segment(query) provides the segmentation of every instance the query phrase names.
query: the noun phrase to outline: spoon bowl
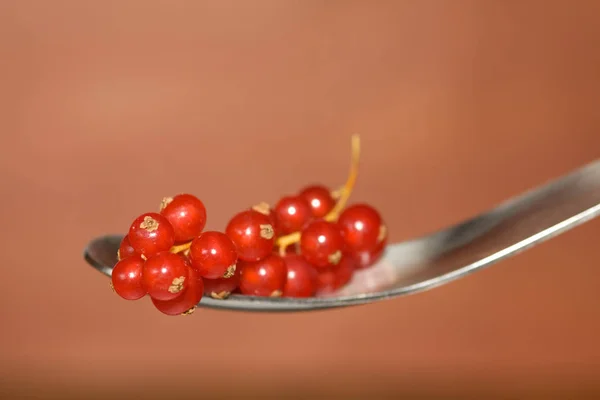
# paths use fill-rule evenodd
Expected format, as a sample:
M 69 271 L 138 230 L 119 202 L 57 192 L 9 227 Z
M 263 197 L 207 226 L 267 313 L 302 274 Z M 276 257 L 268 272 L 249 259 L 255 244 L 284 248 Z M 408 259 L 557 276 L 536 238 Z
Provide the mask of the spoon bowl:
M 372 267 L 357 271 L 350 283 L 336 292 L 323 297 L 305 298 L 279 298 L 232 295 L 227 300 L 218 300 L 205 296 L 198 306 L 220 309 L 255 311 L 302 311 L 352 306 L 401 296 L 433 288 L 482 269 L 575 227 L 600 215 L 600 159 L 571 173 L 509 200 L 485 213 L 441 231 L 413 240 L 388 245 L 380 261 Z M 84 256 L 89 264 L 109 277 L 117 260 L 116 255 L 123 235 L 107 235 L 92 240 L 85 249 Z

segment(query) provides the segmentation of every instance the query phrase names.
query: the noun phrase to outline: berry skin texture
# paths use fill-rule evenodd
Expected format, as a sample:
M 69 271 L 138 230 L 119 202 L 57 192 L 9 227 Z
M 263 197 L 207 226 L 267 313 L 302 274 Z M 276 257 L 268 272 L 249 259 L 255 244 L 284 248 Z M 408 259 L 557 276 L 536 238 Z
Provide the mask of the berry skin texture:
M 278 228 L 281 234 L 289 234 L 301 230 L 312 217 L 312 213 L 311 206 L 305 198 L 301 196 L 285 196 L 279 200 L 274 209 L 275 215 L 277 222 Z
M 181 295 L 171 300 L 158 300 L 153 298 L 151 299 L 154 306 L 161 312 L 167 315 L 174 316 L 184 314 L 191 314 L 195 309 L 197 305 L 203 297 L 204 289 L 203 281 L 196 271 L 188 267 L 188 283 Z
M 193 268 L 204 278 L 212 279 L 232 277 L 235 273 L 237 260 L 237 252 L 234 244 L 228 236 L 220 232 L 209 231 L 201 234 L 192 241 L 189 255 L 189 259 Z
M 328 188 L 320 185 L 313 185 L 305 188 L 300 192 L 300 196 L 304 198 L 310 205 L 312 214 L 314 218 L 323 218 L 333 209 L 336 203 Z
M 355 261 L 351 258 L 345 255 L 344 255 L 338 265 L 322 269 L 319 270 L 317 281 L 317 295 L 329 294 L 339 289 L 349 283 L 355 271 L 356 265 Z
M 138 300 L 147 294 L 142 282 L 142 272 L 145 261 L 138 255 L 133 255 L 119 261 L 113 268 L 111 280 L 112 286 L 117 294 L 124 299 L 129 300 Z
M 221 300 L 225 299 L 238 288 L 240 280 L 240 269 L 238 268 L 232 277 L 228 278 L 208 279 L 203 279 L 204 283 L 204 294 L 213 298 Z
M 206 209 L 201 200 L 194 196 L 189 194 L 180 194 L 170 198 L 164 198 L 161 207 L 160 214 L 164 216 L 170 223 L 173 226 L 175 243 L 188 242 L 201 233 L 205 226 L 207 217 Z
M 311 265 L 300 255 L 289 255 L 284 257 L 285 264 L 287 269 L 287 279 L 283 291 L 283 297 L 287 297 L 304 298 L 313 296 L 316 293 L 318 276 L 317 270 Z
M 357 269 L 362 269 L 367 268 L 375 264 L 382 256 L 385 250 L 385 247 L 387 243 L 387 240 L 382 240 L 373 250 L 366 250 L 349 254 L 353 258 L 357 265 L 356 266 Z
M 379 243 L 385 240 L 387 236 L 387 230 L 379 213 L 372 207 L 366 204 L 357 204 L 349 207 L 341 213 L 338 222 L 342 236 L 349 252 L 354 252 L 369 251 L 375 249 Z
M 320 268 L 336 265 L 339 263 L 342 257 L 343 241 L 337 224 L 321 220 L 314 220 L 305 227 L 301 234 L 300 245 L 301 253 L 308 262 L 313 265 Z
M 188 277 L 189 267 L 180 255 L 167 252 L 162 252 L 151 257 L 145 262 L 143 270 L 143 285 L 147 292 L 153 299 L 167 301 L 178 297 L 188 285 Z
M 259 261 L 253 262 L 245 262 L 240 265 L 240 280 L 239 287 L 242 294 L 254 296 L 266 296 L 277 297 L 281 295 L 285 285 L 287 277 L 287 271 L 284 259 L 275 254 L 272 254 L 267 257 Z
M 141 254 L 148 258 L 153 255 L 163 251 L 169 250 L 174 245 L 174 233 L 173 228 L 166 218 L 157 213 L 145 213 L 135 219 L 130 228 L 127 236 L 131 245 L 137 253 Z
M 225 232 L 235 245 L 239 260 L 252 262 L 262 259 L 271 254 L 275 240 L 275 233 L 270 217 L 254 210 L 249 209 L 236 214 L 229 222 Z
M 135 254 L 137 254 L 135 250 L 131 245 L 129 241 L 128 235 L 125 235 L 120 244 L 120 245 L 119 249 L 117 253 L 117 257 L 118 261 L 122 260 Z

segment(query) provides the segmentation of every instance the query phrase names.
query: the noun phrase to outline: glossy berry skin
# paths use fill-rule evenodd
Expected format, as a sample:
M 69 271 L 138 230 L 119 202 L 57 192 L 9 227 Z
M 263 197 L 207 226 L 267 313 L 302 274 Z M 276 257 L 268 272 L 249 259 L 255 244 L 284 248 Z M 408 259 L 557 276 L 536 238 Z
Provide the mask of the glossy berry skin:
M 167 252 L 161 252 L 151 257 L 145 262 L 143 270 L 143 285 L 147 292 L 153 299 L 160 300 L 171 300 L 179 296 L 188 284 L 188 272 L 190 268 L 180 255 Z
M 284 288 L 287 276 L 286 266 L 283 258 L 275 254 L 272 254 L 267 257 L 259 261 L 253 262 L 245 262 L 240 264 L 240 280 L 239 287 L 242 294 L 256 296 L 280 296 Z
M 337 224 L 321 220 L 314 220 L 307 225 L 301 233 L 300 246 L 301 253 L 309 263 L 317 267 L 325 267 L 337 265 L 342 257 L 343 241 Z
M 275 240 L 275 233 L 270 217 L 254 210 L 245 210 L 235 215 L 228 223 L 225 233 L 231 239 L 235 246 L 239 259 L 245 261 L 257 261 L 271 254 Z
M 228 278 L 207 279 L 203 279 L 204 283 L 204 294 L 211 297 L 215 299 L 225 299 L 238 288 L 240 280 L 240 268 L 238 268 L 232 277 Z
M 336 203 L 328 188 L 320 185 L 313 185 L 305 188 L 300 192 L 300 196 L 304 198 L 310 205 L 312 214 L 314 218 L 323 218 L 333 209 Z
M 136 300 L 141 298 L 147 294 L 142 282 L 142 272 L 145 261 L 141 257 L 140 255 L 132 255 L 121 260 L 114 266 L 111 279 L 112 287 L 119 296 L 127 300 Z
M 203 281 L 196 271 L 188 267 L 188 283 L 180 295 L 174 299 L 170 300 L 159 300 L 152 298 L 152 302 L 157 309 L 164 314 L 172 316 L 180 315 L 184 313 L 191 313 L 203 297 L 204 289 Z
M 163 216 L 157 213 L 146 213 L 135 219 L 130 228 L 127 236 L 131 245 L 137 253 L 141 254 L 148 258 L 149 257 L 160 252 L 169 250 L 173 245 L 175 241 L 173 228 L 167 219 Z
M 128 235 L 125 235 L 120 244 L 120 246 L 117 253 L 117 257 L 119 261 L 135 254 L 137 254 L 135 250 L 131 245 L 129 241 Z
M 209 231 L 201 234 L 192 241 L 190 249 L 189 258 L 192 266 L 203 278 L 214 279 L 223 277 L 227 278 L 231 277 L 235 273 L 237 260 L 237 254 L 235 246 L 229 237 L 222 232 Z
M 346 249 L 350 252 L 358 252 L 375 249 L 379 243 L 385 240 L 387 235 L 386 228 L 382 221 L 380 214 L 372 207 L 366 204 L 357 204 L 349 207 L 341 213 L 338 222 L 342 236 L 346 245 Z
M 201 200 L 194 196 L 189 194 L 180 194 L 170 198 L 165 198 L 162 203 L 160 213 L 169 221 L 173 228 L 174 232 L 174 238 L 176 243 L 188 242 L 201 233 L 205 226 L 207 217 L 205 207 Z
M 309 203 L 303 196 L 285 196 L 279 200 L 274 209 L 275 216 L 277 221 L 277 225 L 280 233 L 284 235 L 295 232 L 300 231 L 312 217 L 312 211 Z
M 365 250 L 348 254 L 353 258 L 356 263 L 356 269 L 362 269 L 367 268 L 375 264 L 382 256 L 385 250 L 385 247 L 387 243 L 387 240 L 378 243 L 374 249 L 370 250 Z
M 311 265 L 300 255 L 286 255 L 284 259 L 287 271 L 287 277 L 283 292 L 284 297 L 304 298 L 313 296 L 316 292 L 318 275 L 316 268 Z
M 349 283 L 355 271 L 356 263 L 351 257 L 344 255 L 338 265 L 318 270 L 317 285 L 317 294 L 320 295 L 329 294 L 341 288 Z

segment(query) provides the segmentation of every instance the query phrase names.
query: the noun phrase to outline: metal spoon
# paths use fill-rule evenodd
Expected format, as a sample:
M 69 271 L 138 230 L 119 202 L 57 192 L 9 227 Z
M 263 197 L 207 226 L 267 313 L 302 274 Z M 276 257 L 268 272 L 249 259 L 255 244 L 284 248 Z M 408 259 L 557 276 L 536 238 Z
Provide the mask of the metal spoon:
M 234 295 L 225 300 L 218 300 L 205 296 L 198 306 L 212 308 L 255 311 L 293 311 L 323 309 L 363 304 L 404 295 L 433 288 L 481 269 L 577 226 L 600 215 L 600 159 L 567 175 L 518 196 L 479 216 L 436 233 L 409 241 L 389 245 L 381 261 L 374 266 L 356 273 L 349 285 L 329 296 L 304 299 L 255 297 Z M 110 277 L 122 235 L 109 235 L 94 239 L 88 244 L 84 255 L 87 262 L 105 275 Z

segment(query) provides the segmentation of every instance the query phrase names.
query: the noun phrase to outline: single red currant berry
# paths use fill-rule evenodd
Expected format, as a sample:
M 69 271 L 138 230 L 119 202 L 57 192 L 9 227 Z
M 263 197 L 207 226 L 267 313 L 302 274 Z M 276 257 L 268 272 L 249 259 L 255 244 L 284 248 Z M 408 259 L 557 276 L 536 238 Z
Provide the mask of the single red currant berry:
M 356 267 L 355 261 L 350 257 L 344 255 L 338 265 L 337 265 L 318 270 L 317 287 L 317 294 L 329 294 L 341 288 L 350 282 Z
M 201 200 L 194 196 L 189 194 L 179 194 L 172 198 L 164 198 L 161 204 L 161 209 L 160 213 L 169 221 L 173 228 L 175 241 L 177 243 L 186 242 L 191 240 L 202 232 L 205 226 L 207 217 L 205 207 Z
M 312 213 L 310 205 L 305 198 L 298 196 L 287 196 L 280 199 L 274 209 L 275 214 L 278 226 L 282 234 L 289 234 L 301 230 L 304 226 L 312 217 Z
M 333 209 L 336 203 L 330 192 L 326 187 L 319 185 L 315 185 L 307 187 L 300 192 L 300 194 L 310 205 L 313 217 L 318 218 L 323 218 Z
M 235 246 L 229 237 L 223 233 L 219 232 L 209 231 L 201 234 L 193 240 L 191 244 L 189 258 L 193 267 L 203 278 L 214 279 L 223 277 L 228 278 L 234 275 L 236 269 L 237 255 Z
M 285 264 L 287 269 L 287 279 L 283 291 L 283 297 L 289 297 L 303 298 L 312 296 L 316 293 L 318 274 L 316 268 L 311 265 L 300 255 L 289 255 L 284 257 Z
M 324 267 L 336 265 L 339 263 L 342 257 L 343 241 L 337 224 L 323 220 L 314 220 L 305 227 L 301 234 L 300 245 L 301 253 L 309 263 L 317 267 Z
M 165 217 L 157 213 L 146 213 L 136 218 L 129 229 L 128 238 L 131 245 L 137 253 L 144 255 L 145 257 L 149 257 L 160 252 L 168 250 L 174 245 L 174 232 L 172 226 Z
M 203 296 L 204 290 L 204 286 L 203 281 L 196 271 L 188 267 L 188 283 L 185 288 L 179 296 L 170 300 L 159 300 L 152 298 L 152 302 L 157 309 L 164 314 L 172 316 L 184 314 L 192 314 Z
M 355 260 L 357 265 L 356 268 L 359 269 L 363 269 L 371 266 L 375 264 L 382 256 L 385 250 L 387 240 L 380 241 L 375 248 L 371 250 L 365 250 L 348 254 Z
M 120 246 L 117 252 L 117 257 L 118 261 L 122 260 L 135 254 L 137 254 L 135 250 L 131 245 L 129 241 L 129 239 L 127 235 L 125 235 L 120 244 Z
M 382 221 L 380 214 L 372 207 L 366 204 L 357 204 L 349 207 L 341 213 L 338 222 L 342 236 L 349 252 L 358 252 L 366 250 L 373 250 L 378 244 L 386 239 L 387 235 L 387 230 Z
M 143 286 L 142 281 L 142 274 L 143 266 L 145 262 L 140 255 L 136 254 L 123 259 L 116 264 L 112 271 L 111 283 L 114 290 L 119 296 L 127 300 L 136 300 L 141 298 L 146 295 L 146 291 Z
M 268 216 L 254 210 L 246 210 L 239 213 L 232 218 L 227 225 L 225 233 L 231 239 L 235 246 L 239 259 L 245 261 L 257 261 L 271 254 L 275 240 L 275 234 L 273 226 Z
M 149 295 L 153 298 L 159 300 L 170 300 L 178 297 L 187 285 L 188 272 L 189 268 L 185 261 L 180 255 L 167 252 L 161 252 L 151 257 L 145 262 L 143 270 L 143 285 Z
M 207 279 L 203 279 L 204 283 L 204 294 L 216 299 L 222 300 L 225 299 L 238 288 L 240 280 L 240 268 L 238 268 L 232 277 L 228 278 Z
M 259 296 L 267 296 L 276 297 L 281 296 L 286 280 L 287 272 L 284 260 L 279 255 L 272 254 L 261 260 L 254 262 L 242 262 L 240 268 L 240 280 L 239 287 L 242 293 L 246 295 Z

